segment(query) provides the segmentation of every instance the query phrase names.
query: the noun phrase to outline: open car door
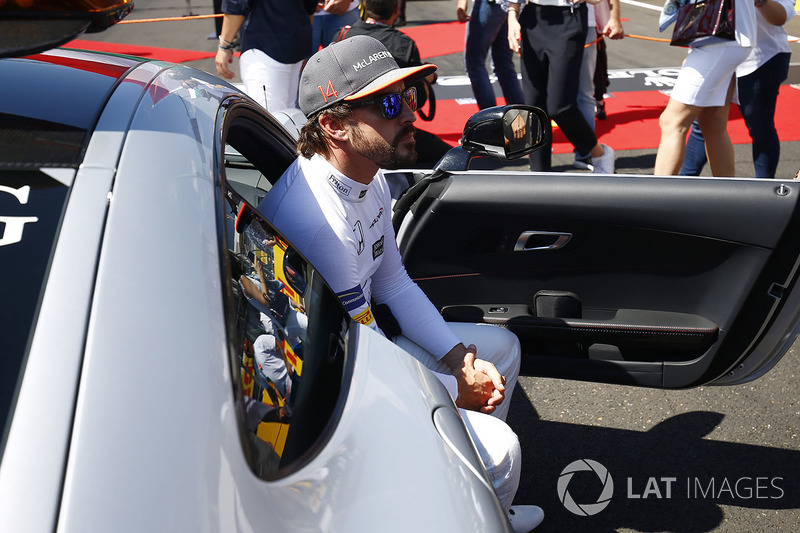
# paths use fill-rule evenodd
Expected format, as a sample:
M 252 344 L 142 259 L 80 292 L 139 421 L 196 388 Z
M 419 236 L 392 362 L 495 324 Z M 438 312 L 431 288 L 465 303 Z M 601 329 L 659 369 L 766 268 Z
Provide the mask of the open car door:
M 701 178 L 463 170 L 460 166 L 475 153 L 503 158 L 510 136 L 502 131 L 510 109 L 528 109 L 534 119 L 529 125 L 535 130 L 521 156 L 539 146 L 550 125 L 532 108 L 511 105 L 469 122 L 451 163 L 424 177 L 398 200 L 402 212 L 395 214 L 399 246 L 408 272 L 450 321 L 484 322 L 509 328 L 519 336 L 523 351 L 523 374 L 663 388 L 682 388 L 710 384 L 736 384 L 757 378 L 772 368 L 795 339 L 800 319 L 800 293 L 797 282 L 800 253 L 800 181 L 789 180 Z

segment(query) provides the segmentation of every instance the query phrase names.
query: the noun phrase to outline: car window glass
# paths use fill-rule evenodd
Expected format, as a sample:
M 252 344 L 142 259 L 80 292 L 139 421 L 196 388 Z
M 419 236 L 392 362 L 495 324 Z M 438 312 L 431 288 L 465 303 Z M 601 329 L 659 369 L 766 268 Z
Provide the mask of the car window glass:
M 0 432 L 10 421 L 18 379 L 22 377 L 23 367 L 39 306 L 42 292 L 46 284 L 48 268 L 69 190 L 68 186 L 47 175 L 47 170 L 5 170 L 0 167 L 0 277 L 3 281 L 0 289 L 0 345 Z
M 258 166 L 243 156 L 235 142 L 225 145 L 225 164 L 222 178 L 227 242 L 227 269 L 230 274 L 230 328 L 233 368 L 239 383 L 236 394 L 242 408 L 241 429 L 252 470 L 265 479 L 274 479 L 293 471 L 314 456 L 334 427 L 346 396 L 348 367 L 345 348 L 350 319 L 335 296 L 312 267 L 250 204 L 261 200 L 269 186 Z

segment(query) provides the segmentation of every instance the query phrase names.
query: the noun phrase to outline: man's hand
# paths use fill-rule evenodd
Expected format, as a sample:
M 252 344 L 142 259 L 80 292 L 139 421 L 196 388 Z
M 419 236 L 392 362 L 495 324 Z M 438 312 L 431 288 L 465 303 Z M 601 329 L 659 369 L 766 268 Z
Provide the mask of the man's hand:
M 233 63 L 233 50 L 225 50 L 218 48 L 215 60 L 216 69 L 219 75 L 230 80 L 234 78 L 234 73 L 229 69 L 228 65 Z
M 465 349 L 463 344 L 459 344 L 446 354 L 443 360 L 450 368 L 458 383 L 458 396 L 456 403 L 458 407 L 490 414 L 504 400 L 505 380 L 491 363 L 480 359 L 476 359 L 476 347 L 472 345 Z
M 513 10 L 509 9 L 508 20 L 508 40 L 510 49 L 514 52 L 520 54 L 521 30 L 521 26 L 517 17 L 518 16 Z
M 624 38 L 624 31 L 621 22 L 617 19 L 611 18 L 602 31 L 603 34 L 611 39 L 617 40 Z
M 608 22 L 601 32 L 606 36 L 614 40 L 622 39 L 625 36 L 621 21 L 620 0 L 608 0 L 610 8 L 610 17 Z
M 458 0 L 457 9 L 457 18 L 458 22 L 463 23 L 467 22 L 472 18 L 467 12 L 467 6 L 468 0 Z
M 245 15 L 234 15 L 225 13 L 223 17 L 222 29 L 219 36 L 220 40 L 220 45 L 224 44 L 229 47 L 235 40 L 241 27 L 245 20 Z M 233 48 L 226 49 L 218 48 L 215 59 L 215 63 L 216 69 L 219 75 L 227 79 L 234 79 L 234 73 L 230 70 L 229 66 L 233 61 Z

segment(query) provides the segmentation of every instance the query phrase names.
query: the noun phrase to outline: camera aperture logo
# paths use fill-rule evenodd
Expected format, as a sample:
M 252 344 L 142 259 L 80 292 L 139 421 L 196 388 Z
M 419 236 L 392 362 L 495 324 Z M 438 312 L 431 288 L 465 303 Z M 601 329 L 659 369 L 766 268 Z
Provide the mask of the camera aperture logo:
M 610 502 L 613 495 L 614 486 L 612 477 L 606 468 L 598 462 L 590 459 L 582 459 L 572 462 L 563 469 L 559 477 L 557 488 L 559 498 L 565 508 L 574 514 L 581 516 L 590 516 L 598 514 L 606 508 Z M 575 473 L 584 471 L 594 471 L 602 485 L 602 490 L 595 503 L 577 503 L 567 489 Z

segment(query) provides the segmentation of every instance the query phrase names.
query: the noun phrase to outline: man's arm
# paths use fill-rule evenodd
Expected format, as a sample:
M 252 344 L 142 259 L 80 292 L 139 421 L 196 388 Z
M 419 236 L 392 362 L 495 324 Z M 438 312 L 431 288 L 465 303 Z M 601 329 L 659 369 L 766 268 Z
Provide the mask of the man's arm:
M 610 4 L 610 17 L 608 22 L 602 32 L 605 36 L 615 40 L 624 38 L 624 31 L 621 22 L 621 12 L 620 10 L 621 4 L 620 0 L 608 0 Z
M 509 0 L 508 13 L 508 40 L 510 49 L 516 53 L 520 53 L 521 31 L 521 26 L 519 22 L 519 17 L 520 11 L 524 6 L 524 1 Z
M 772 0 L 766 0 L 764 1 L 756 0 L 755 5 L 758 11 L 765 20 L 771 24 L 777 26 L 781 26 L 785 24 L 789 18 L 789 13 L 794 14 L 794 11 L 788 2 L 783 2 Z
M 387 304 L 400 325 L 404 335 L 440 360 L 448 367 L 458 383 L 457 406 L 489 413 L 504 400 L 504 379 L 492 364 L 477 358 L 475 346 L 465 347 L 449 327 L 439 312 L 422 291 L 408 276 L 395 243 L 395 236 L 390 217 L 385 217 L 383 229 L 386 243 L 381 264 L 372 277 L 372 296 L 377 302 Z M 385 203 L 389 204 L 388 191 Z
M 457 20 L 462 23 L 468 22 L 472 16 L 467 12 L 467 8 L 468 0 L 457 0 Z
M 351 0 L 325 0 L 324 2 L 320 2 L 322 5 L 322 9 L 334 15 L 341 15 L 347 12 L 351 3 Z
M 219 45 L 215 59 L 215 63 L 218 74 L 227 79 L 233 79 L 234 73 L 230 70 L 228 65 L 233 62 L 233 43 L 245 19 L 245 15 L 233 15 L 225 13 L 223 19 L 223 24 L 221 33 L 219 37 Z

